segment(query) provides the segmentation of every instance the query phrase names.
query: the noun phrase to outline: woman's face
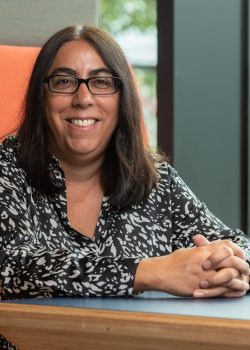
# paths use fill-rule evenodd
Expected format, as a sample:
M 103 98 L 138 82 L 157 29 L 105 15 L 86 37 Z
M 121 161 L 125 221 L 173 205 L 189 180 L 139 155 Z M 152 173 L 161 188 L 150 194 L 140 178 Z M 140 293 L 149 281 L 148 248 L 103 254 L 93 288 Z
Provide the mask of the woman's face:
M 84 82 L 75 93 L 69 95 L 50 92 L 46 84 L 46 97 L 45 101 L 46 105 L 47 121 L 50 129 L 49 142 L 50 148 L 53 154 L 57 156 L 59 160 L 68 163 L 78 161 L 102 159 L 108 144 L 117 124 L 118 119 L 119 101 L 119 92 L 108 95 L 92 95 Z M 78 77 L 84 79 L 101 76 L 112 76 L 102 59 L 92 45 L 85 41 L 81 40 L 67 42 L 59 49 L 52 66 L 48 72 L 48 76 L 55 74 Z

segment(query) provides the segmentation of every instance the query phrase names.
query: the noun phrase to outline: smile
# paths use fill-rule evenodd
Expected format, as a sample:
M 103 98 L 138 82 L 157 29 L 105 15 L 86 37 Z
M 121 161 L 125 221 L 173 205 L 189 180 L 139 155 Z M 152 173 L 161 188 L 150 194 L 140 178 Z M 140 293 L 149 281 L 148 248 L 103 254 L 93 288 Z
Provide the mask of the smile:
M 84 127 L 92 125 L 96 123 L 98 121 L 95 119 L 69 119 L 71 120 L 67 120 L 71 123 L 80 127 Z

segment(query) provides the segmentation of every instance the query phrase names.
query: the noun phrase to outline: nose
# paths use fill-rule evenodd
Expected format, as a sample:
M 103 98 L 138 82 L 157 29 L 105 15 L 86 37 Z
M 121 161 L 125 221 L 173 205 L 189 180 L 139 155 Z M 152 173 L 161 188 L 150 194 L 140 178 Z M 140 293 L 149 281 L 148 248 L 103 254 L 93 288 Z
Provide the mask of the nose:
M 72 98 L 73 105 L 81 106 L 83 107 L 94 104 L 93 103 L 93 96 L 90 92 L 86 84 L 87 83 L 81 83 L 78 89 L 73 95 L 73 100 Z

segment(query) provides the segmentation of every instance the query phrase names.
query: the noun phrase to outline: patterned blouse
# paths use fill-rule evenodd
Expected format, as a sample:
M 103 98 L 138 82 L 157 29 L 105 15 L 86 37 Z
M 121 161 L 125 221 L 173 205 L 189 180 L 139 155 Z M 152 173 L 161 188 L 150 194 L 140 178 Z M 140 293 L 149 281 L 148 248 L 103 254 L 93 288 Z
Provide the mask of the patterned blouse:
M 248 242 L 241 230 L 231 230 L 215 217 L 193 194 L 170 165 L 165 162 L 157 165 L 161 178 L 158 184 L 153 188 L 146 201 L 122 211 L 112 209 L 107 196 L 103 200 L 94 239 L 84 236 L 71 227 L 67 217 L 67 204 L 64 174 L 57 160 L 53 158 L 49 168 L 53 180 L 61 184 L 63 189 L 59 194 L 52 197 L 43 195 L 31 186 L 24 171 L 18 164 L 18 151 L 16 139 L 7 139 L 0 147 L 0 285 L 0 295 L 2 299 L 9 299 L 62 296 L 90 296 L 129 295 L 133 293 L 133 285 L 136 268 L 142 258 L 166 255 L 177 249 L 192 246 L 192 236 L 200 232 L 210 240 L 221 238 L 231 239 L 249 252 Z
M 67 217 L 67 205 L 64 173 L 58 161 L 53 157 L 49 169 L 53 180 L 63 188 L 59 194 L 52 197 L 43 195 L 32 187 L 24 171 L 18 164 L 18 150 L 16 138 L 9 138 L 0 147 L 0 299 L 11 299 L 62 296 L 104 296 L 116 295 L 123 296 L 132 294 L 135 273 L 138 264 L 142 258 L 166 255 L 177 249 L 193 246 L 192 237 L 198 233 L 204 234 L 209 240 L 228 238 L 232 240 L 244 249 L 250 259 L 250 248 L 247 240 L 241 231 L 228 228 L 211 213 L 203 203 L 199 201 L 178 175 L 176 171 L 166 162 L 156 164 L 161 179 L 152 190 L 146 201 L 122 211 L 114 210 L 111 206 L 107 197 L 103 199 L 94 239 L 84 236 L 71 227 Z M 7 343 L 0 337 L 1 348 L 7 348 Z

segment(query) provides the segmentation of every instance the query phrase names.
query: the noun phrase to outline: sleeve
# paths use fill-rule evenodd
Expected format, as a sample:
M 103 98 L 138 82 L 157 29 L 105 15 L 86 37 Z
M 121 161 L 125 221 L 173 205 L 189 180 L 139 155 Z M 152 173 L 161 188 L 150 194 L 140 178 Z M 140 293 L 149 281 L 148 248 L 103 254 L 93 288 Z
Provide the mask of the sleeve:
M 133 293 L 134 277 L 139 260 L 135 258 L 100 256 L 97 251 L 88 246 L 70 250 L 64 248 L 58 249 L 49 249 L 40 242 L 36 230 L 37 224 L 27 199 L 27 186 L 25 187 L 24 180 L 20 180 L 23 176 L 20 170 L 8 169 L 7 165 L 0 161 L 0 299 L 12 299 L 38 297 L 67 296 L 81 296 L 128 295 Z
M 171 208 L 173 228 L 173 245 L 176 249 L 193 246 L 192 237 L 199 233 L 205 236 L 210 241 L 221 239 L 227 239 L 232 241 L 243 249 L 247 257 L 248 262 L 250 262 L 250 247 L 249 242 L 245 234 L 240 229 L 232 229 L 228 227 L 217 218 L 193 193 L 178 175 L 174 169 L 170 167 L 171 181 L 170 188 L 171 198 Z
M 0 334 L 0 349 L 3 350 L 18 350 L 15 346 L 10 343 L 4 336 Z

